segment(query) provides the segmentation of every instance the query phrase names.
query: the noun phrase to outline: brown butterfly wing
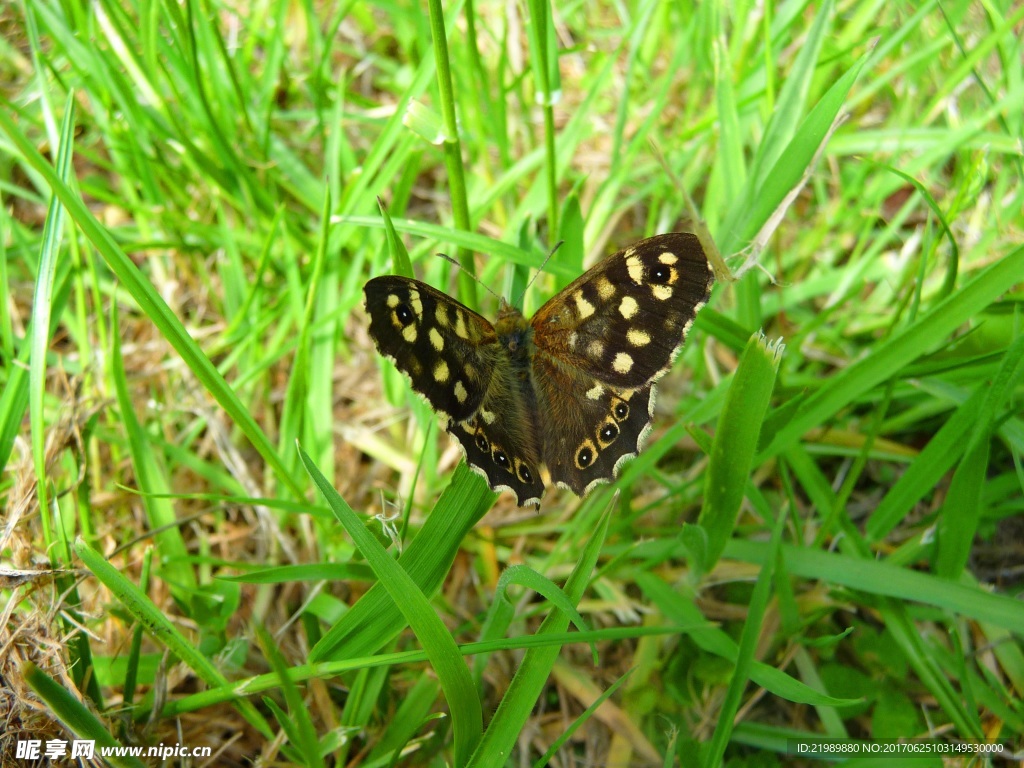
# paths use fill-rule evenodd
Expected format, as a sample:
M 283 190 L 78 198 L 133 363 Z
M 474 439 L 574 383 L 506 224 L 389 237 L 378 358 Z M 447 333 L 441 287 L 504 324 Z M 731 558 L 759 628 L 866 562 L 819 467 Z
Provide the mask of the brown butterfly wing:
M 434 410 L 447 420 L 459 421 L 470 417 L 480 407 L 495 366 L 494 360 L 500 349 L 492 325 L 484 318 L 448 296 L 419 281 L 397 276 L 385 276 L 371 279 L 364 287 L 365 306 L 370 319 L 369 332 L 381 354 L 391 359 L 399 369 L 410 378 L 414 390 L 424 396 Z
M 613 479 L 625 461 L 638 454 L 649 431 L 654 402 L 654 386 L 650 385 L 633 390 L 620 390 L 599 384 L 576 373 L 557 368 L 556 363 L 539 355 L 534 361 L 538 409 L 543 416 L 540 422 L 544 461 L 552 482 L 566 487 L 582 497 L 597 484 Z
M 617 474 L 624 461 L 638 453 L 650 428 L 655 396 L 655 382 L 668 370 L 699 310 L 707 300 L 713 280 L 711 267 L 695 234 L 675 233 L 648 238 L 602 261 L 545 304 L 532 319 L 534 350 L 532 370 L 542 428 L 543 457 L 553 480 L 582 495 L 599 482 L 610 480 Z
M 542 306 L 531 321 L 538 351 L 552 356 L 598 382 L 620 388 L 636 389 L 657 380 L 668 370 L 700 308 L 707 302 L 713 280 L 712 270 L 698 238 L 691 233 L 670 233 L 645 239 L 599 263 Z
M 537 432 L 536 408 L 531 395 L 523 390 L 523 382 L 506 359 L 503 364 L 496 366 L 490 384 L 478 410 L 470 418 L 449 424 L 448 430 L 462 445 L 470 467 L 485 477 L 493 491 L 509 490 L 513 493 L 519 506 L 537 506 L 545 490 L 541 469 L 540 436 Z
M 410 378 L 412 386 L 443 418 L 448 432 L 461 444 L 470 467 L 484 476 L 493 490 L 512 490 L 520 505 L 536 504 L 544 491 L 540 473 L 539 439 L 534 432 L 535 410 L 533 395 L 512 368 L 511 361 L 489 321 L 450 297 L 421 282 L 397 276 L 372 278 L 364 287 L 365 304 L 370 320 L 369 332 L 381 354 L 393 360 L 398 368 Z

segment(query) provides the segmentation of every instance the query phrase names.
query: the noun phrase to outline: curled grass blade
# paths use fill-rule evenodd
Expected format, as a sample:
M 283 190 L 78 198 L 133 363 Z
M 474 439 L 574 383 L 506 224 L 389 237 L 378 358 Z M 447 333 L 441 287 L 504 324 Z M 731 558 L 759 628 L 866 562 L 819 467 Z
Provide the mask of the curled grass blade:
M 707 534 L 702 572 L 707 573 L 714 567 L 732 534 L 746 487 L 764 416 L 767 410 L 784 347 L 780 340 L 769 343 L 759 331 L 749 339 L 727 394 L 724 406 L 720 415 L 705 480 L 704 503 L 697 523 Z

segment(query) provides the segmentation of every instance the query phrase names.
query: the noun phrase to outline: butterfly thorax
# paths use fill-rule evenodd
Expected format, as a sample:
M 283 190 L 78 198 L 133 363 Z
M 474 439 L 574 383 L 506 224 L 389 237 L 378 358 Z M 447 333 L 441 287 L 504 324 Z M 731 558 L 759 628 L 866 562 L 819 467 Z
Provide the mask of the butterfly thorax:
M 533 345 L 533 328 L 520 311 L 502 299 L 494 327 L 496 335 L 502 347 L 506 350 L 515 370 L 520 376 L 524 376 L 529 369 L 530 363 L 530 355 Z

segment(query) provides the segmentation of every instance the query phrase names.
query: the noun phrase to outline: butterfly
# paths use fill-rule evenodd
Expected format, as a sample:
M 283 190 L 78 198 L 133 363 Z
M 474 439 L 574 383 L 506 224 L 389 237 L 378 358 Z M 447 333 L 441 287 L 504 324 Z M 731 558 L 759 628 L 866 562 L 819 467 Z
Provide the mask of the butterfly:
M 494 491 L 511 490 L 519 506 L 538 506 L 546 487 L 556 484 L 584 497 L 596 484 L 614 479 L 626 460 L 637 455 L 652 425 L 656 382 L 668 371 L 698 312 L 708 300 L 714 277 L 711 266 L 696 234 L 670 233 L 647 238 L 601 261 L 544 304 L 530 320 L 502 299 L 494 324 L 454 299 L 420 281 L 393 275 L 374 278 L 365 283 L 364 296 L 370 335 L 381 354 L 391 359 L 444 421 L 447 431 L 460 443 L 471 469 L 484 476 Z

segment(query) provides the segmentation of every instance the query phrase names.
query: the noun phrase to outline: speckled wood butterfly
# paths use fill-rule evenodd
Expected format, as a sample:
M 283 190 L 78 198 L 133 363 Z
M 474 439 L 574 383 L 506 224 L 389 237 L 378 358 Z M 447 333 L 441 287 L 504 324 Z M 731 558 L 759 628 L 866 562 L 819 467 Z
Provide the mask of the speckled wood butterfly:
M 371 335 L 380 352 L 392 360 L 443 419 L 447 429 L 461 445 L 471 468 L 484 475 L 493 490 L 511 490 L 520 506 L 538 505 L 546 486 L 555 483 L 583 496 L 596 484 L 612 479 L 626 459 L 636 456 L 650 428 L 655 400 L 655 382 L 668 370 L 700 308 L 706 303 L 713 280 L 712 270 L 697 236 L 687 233 L 669 233 L 645 239 L 597 264 L 542 306 L 530 321 L 503 300 L 494 324 L 445 294 L 419 281 L 396 276 L 375 277 L 363 287 Z

